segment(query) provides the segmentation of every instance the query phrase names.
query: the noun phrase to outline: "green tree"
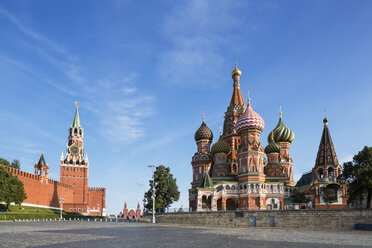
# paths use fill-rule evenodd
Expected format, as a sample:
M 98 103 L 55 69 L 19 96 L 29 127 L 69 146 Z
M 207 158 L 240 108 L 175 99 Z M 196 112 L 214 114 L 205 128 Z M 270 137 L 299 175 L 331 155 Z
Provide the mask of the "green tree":
M 20 167 L 20 161 L 18 159 L 14 159 L 11 163 L 10 166 L 11 168 L 18 169 L 19 171 Z
M 290 199 L 291 197 L 291 200 L 295 203 L 308 203 L 310 201 L 306 196 L 304 192 L 299 192 L 299 191 L 295 189 L 291 194 Z
M 27 195 L 25 194 L 23 182 L 19 180 L 17 176 L 14 176 L 10 173 L 3 167 L 0 167 L 0 202 L 4 202 L 6 206 L 6 210 L 8 211 L 10 203 L 14 203 L 20 205 L 27 197 Z
M 170 168 L 162 165 L 158 165 L 154 173 L 155 189 L 156 193 L 155 200 L 155 206 L 158 212 L 164 212 L 166 208 L 170 206 L 173 202 L 178 200 L 180 195 L 177 184 L 176 185 L 176 180 L 170 172 Z M 149 180 L 150 189 L 144 195 L 146 202 L 145 209 L 152 209 L 152 194 L 153 194 L 152 190 L 153 180 Z
M 4 165 L 9 167 L 10 165 L 9 161 L 3 158 L 0 158 L 0 165 Z
M 335 202 L 337 202 L 337 193 L 340 187 L 339 185 L 335 184 L 329 184 L 331 185 L 324 186 L 320 188 L 320 193 L 322 197 L 324 202 L 326 203 L 327 209 L 329 209 L 329 205 Z
M 348 183 L 348 202 L 353 204 L 356 200 L 360 200 L 367 198 L 366 208 L 371 208 L 370 204 L 372 197 L 372 147 L 365 146 L 360 152 L 353 157 L 353 161 L 344 163 L 343 171 L 342 175 L 340 179 L 344 182 Z

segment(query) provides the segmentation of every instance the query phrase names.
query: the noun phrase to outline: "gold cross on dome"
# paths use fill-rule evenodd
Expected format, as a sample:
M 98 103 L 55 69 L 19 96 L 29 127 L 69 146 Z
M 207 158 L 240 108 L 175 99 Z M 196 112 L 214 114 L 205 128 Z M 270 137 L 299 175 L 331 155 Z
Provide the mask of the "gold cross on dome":
M 79 106 L 79 102 L 77 100 L 75 103 L 76 107 L 78 107 Z

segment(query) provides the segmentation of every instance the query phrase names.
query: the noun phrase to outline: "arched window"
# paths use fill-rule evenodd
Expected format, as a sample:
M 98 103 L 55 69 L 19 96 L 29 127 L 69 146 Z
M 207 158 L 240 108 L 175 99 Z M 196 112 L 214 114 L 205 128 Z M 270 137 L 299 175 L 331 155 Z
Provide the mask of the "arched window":
M 244 185 L 244 189 L 247 189 L 247 185 L 245 183 Z
M 232 185 L 231 189 L 234 190 L 235 190 L 235 185 Z
M 226 190 L 230 190 L 230 186 L 228 185 L 226 185 Z
M 334 179 L 334 168 L 333 167 L 329 167 L 328 170 L 328 177 L 332 179 L 333 177 Z
M 319 168 L 318 171 L 318 178 L 321 179 L 324 177 L 323 173 L 323 169 L 321 168 Z

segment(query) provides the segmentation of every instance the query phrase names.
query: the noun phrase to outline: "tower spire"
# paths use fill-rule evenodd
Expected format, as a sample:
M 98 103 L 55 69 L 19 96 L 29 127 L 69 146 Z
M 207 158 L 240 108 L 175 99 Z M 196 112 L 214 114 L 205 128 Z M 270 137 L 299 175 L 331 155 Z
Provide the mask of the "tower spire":
M 75 102 L 76 108 L 76 110 L 73 123 L 73 127 L 81 127 L 80 122 L 78 110 L 79 102 Z

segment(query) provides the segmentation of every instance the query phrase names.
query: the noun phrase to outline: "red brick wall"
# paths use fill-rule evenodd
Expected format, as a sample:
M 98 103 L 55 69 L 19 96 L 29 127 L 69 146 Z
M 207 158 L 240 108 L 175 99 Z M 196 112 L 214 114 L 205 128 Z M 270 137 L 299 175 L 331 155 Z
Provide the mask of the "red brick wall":
M 60 180 L 61 182 L 72 186 L 75 192 L 73 200 L 73 201 L 68 202 L 70 203 L 74 202 L 75 203 L 87 203 L 88 179 L 88 168 L 82 168 L 66 166 L 61 166 L 60 169 Z
M 73 201 L 73 191 L 71 186 L 52 180 L 48 180 L 47 182 L 41 182 L 40 177 L 33 174 L 11 168 L 7 168 L 7 170 L 18 177 L 18 179 L 22 181 L 24 185 L 25 193 L 27 194 L 27 198 L 24 203 L 34 204 L 38 205 L 56 207 L 60 207 L 59 198 L 60 196 L 64 196 L 65 201 Z
M 99 213 L 96 215 L 102 215 L 102 209 L 105 208 L 105 197 L 106 189 L 104 188 L 98 188 L 90 187 L 88 193 L 88 208 L 97 210 L 98 209 L 99 209 Z M 95 215 L 93 211 L 91 214 L 91 215 Z

